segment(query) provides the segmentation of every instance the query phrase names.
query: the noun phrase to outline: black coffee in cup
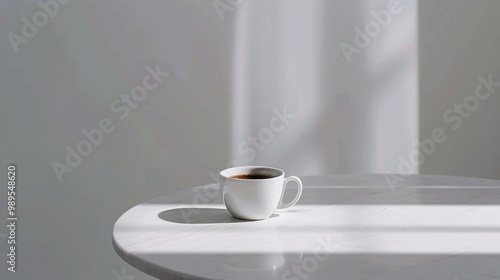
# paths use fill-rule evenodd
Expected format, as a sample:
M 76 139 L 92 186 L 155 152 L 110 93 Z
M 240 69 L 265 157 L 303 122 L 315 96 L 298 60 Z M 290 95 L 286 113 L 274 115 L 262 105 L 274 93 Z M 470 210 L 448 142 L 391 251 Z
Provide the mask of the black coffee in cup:
M 260 174 L 257 173 L 253 174 L 239 174 L 230 176 L 230 178 L 237 179 L 266 179 L 273 178 L 273 176 L 266 174 Z

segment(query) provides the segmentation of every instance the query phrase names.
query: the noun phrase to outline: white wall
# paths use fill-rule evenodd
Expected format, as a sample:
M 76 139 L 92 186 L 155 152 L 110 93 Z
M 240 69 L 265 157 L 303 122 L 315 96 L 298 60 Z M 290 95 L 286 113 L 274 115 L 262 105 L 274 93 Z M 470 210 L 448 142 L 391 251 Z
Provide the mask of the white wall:
M 398 172 L 398 156 L 408 154 L 418 139 L 417 52 L 417 6 L 411 1 L 401 1 L 396 12 L 379 31 L 375 31 L 365 46 L 360 47 L 357 53 L 345 56 L 340 44 L 348 44 L 355 47 L 356 27 L 362 29 L 375 22 L 373 14 L 388 10 L 388 1 L 326 1 L 246 1 L 236 25 L 236 48 L 239 53 L 235 72 L 241 75 L 234 89 L 233 102 L 233 158 L 240 164 L 262 164 L 282 166 L 288 172 L 301 174 Z M 266 133 L 274 116 L 273 109 L 281 111 L 285 106 L 295 117 L 286 128 L 269 138 Z M 260 132 L 263 140 L 252 148 L 248 137 L 258 137 Z M 419 169 L 415 168 L 407 171 L 414 174 Z M 259 151 L 255 157 L 250 150 Z
M 61 8 L 57 15 L 15 54 L 7 37 L 8 32 L 21 33 L 22 17 L 30 17 L 41 8 L 33 1 L 0 1 L 0 143 L 1 180 L 7 182 L 5 169 L 10 162 L 18 164 L 19 270 L 12 279 L 113 279 L 112 270 L 120 271 L 125 265 L 112 249 L 111 232 L 114 221 L 127 209 L 147 199 L 182 188 L 204 184 L 210 181 L 209 171 L 224 165 L 229 157 L 228 104 L 231 77 L 232 23 L 220 21 L 210 1 L 150 1 L 146 3 L 133 1 L 72 1 Z M 66 144 L 75 149 L 78 142 L 85 139 L 81 131 L 97 128 L 102 118 L 111 118 L 116 127 L 73 172 L 64 174 L 60 183 L 51 168 L 52 161 L 65 162 Z M 147 73 L 145 66 L 160 64 L 163 71 L 169 71 L 171 75 L 122 121 L 109 107 L 113 100 L 131 92 Z M 5 221 L 6 193 L 1 193 L 1 220 Z M 150 279 L 127 265 L 127 271 L 139 279 Z M 6 265 L 2 262 L 0 279 L 5 279 Z M 0 233 L 6 233 L 6 227 L 1 227 Z
M 455 1 L 443 1 L 421 0 L 419 5 L 420 105 L 419 131 L 421 140 L 429 138 L 434 128 L 442 128 L 448 137 L 446 142 L 436 145 L 435 151 L 425 159 L 420 169 L 421 173 L 478 177 L 500 179 L 500 127 L 499 123 L 500 109 L 500 88 L 496 87 L 496 91 L 483 101 L 479 100 L 477 109 L 474 105 L 475 90 L 480 85 L 479 76 L 486 78 L 492 74 L 493 81 L 500 82 L 500 23 L 498 12 L 500 8 L 500 2 L 493 0 L 469 1 L 465 0 Z M 464 118 L 458 112 L 452 111 L 455 103 L 463 106 L 464 101 L 471 103 L 464 108 Z M 478 92 L 485 96 L 489 91 L 484 87 Z M 442 118 L 445 113 L 446 119 Z

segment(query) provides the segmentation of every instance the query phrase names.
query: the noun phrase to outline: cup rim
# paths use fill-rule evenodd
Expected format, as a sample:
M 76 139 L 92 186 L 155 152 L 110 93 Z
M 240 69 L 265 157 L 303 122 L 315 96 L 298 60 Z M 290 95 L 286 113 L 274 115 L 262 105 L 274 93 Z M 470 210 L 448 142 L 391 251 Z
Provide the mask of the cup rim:
M 272 180 L 283 176 L 284 178 L 284 174 L 285 174 L 283 170 L 275 167 L 265 166 L 236 166 L 234 167 L 226 168 L 219 173 L 219 175 L 227 179 L 237 181 L 261 181 Z M 245 179 L 235 178 L 229 177 L 232 175 L 225 175 L 222 173 L 229 172 L 236 169 L 241 169 L 239 168 L 258 169 L 269 169 L 274 171 L 278 171 L 280 173 L 279 175 L 268 178 L 262 179 Z

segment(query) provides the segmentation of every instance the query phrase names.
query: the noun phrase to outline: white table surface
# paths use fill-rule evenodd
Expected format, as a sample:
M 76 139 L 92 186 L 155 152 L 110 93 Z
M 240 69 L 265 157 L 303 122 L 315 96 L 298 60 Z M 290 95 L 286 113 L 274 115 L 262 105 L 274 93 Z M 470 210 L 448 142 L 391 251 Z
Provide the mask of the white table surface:
M 146 273 L 160 279 L 412 279 L 461 279 L 500 279 L 500 181 L 459 177 L 412 175 L 394 188 L 389 188 L 385 175 L 335 175 L 315 177 L 303 177 L 304 191 L 299 203 L 287 211 L 277 211 L 270 219 L 259 221 L 243 221 L 232 218 L 224 207 L 218 186 L 214 184 L 190 189 L 156 198 L 131 208 L 118 219 L 113 230 L 113 245 L 119 256 L 129 264 Z M 287 193 L 287 197 L 293 197 L 293 186 Z

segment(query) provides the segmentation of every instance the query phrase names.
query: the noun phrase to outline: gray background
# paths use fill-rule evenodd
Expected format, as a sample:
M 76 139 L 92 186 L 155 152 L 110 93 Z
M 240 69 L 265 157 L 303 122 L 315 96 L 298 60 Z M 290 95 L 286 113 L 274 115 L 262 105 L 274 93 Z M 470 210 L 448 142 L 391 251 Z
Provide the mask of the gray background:
M 18 169 L 18 273 L 7 274 L 5 263 L 0 266 L 0 277 L 10 279 L 112 279 L 124 269 L 137 280 L 151 278 L 124 263 L 112 250 L 111 232 L 114 221 L 127 209 L 147 199 L 180 189 L 214 182 L 211 176 L 231 163 L 281 166 L 289 174 L 362 173 L 398 172 L 400 157 L 407 158 L 418 142 L 428 137 L 434 128 L 444 128 L 449 138 L 419 166 L 415 166 L 407 172 L 479 177 L 500 179 L 500 98 L 494 94 L 455 131 L 442 119 L 443 112 L 473 93 L 479 77 L 495 73 L 500 64 L 499 2 L 494 0 L 468 1 L 401 1 L 403 9 L 349 64 L 339 47 L 342 42 L 353 44 L 355 26 L 363 28 L 372 18 L 370 12 L 385 9 L 388 1 L 377 0 L 349 1 L 243 1 L 220 16 L 214 7 L 214 1 L 70 1 L 15 54 L 7 36 L 9 32 L 21 33 L 22 17 L 30 18 L 41 9 L 37 1 L 4 1 L 0 2 L 0 167 L 0 182 L 7 183 L 6 166 L 16 162 Z M 95 129 L 102 118 L 110 118 L 117 127 L 60 183 L 50 165 L 55 161 L 64 163 L 67 144 L 73 148 L 83 139 L 82 129 Z M 171 75 L 122 121 L 109 109 L 112 101 L 141 83 L 147 65 L 158 65 Z M 269 127 L 275 109 L 281 110 L 286 107 L 297 116 L 251 159 L 237 150 L 240 144 Z M 1 220 L 5 221 L 7 207 L 4 189 L 0 203 Z M 3 236 L 7 231 L 4 226 L 0 230 L 0 247 L 4 256 L 7 248 Z

